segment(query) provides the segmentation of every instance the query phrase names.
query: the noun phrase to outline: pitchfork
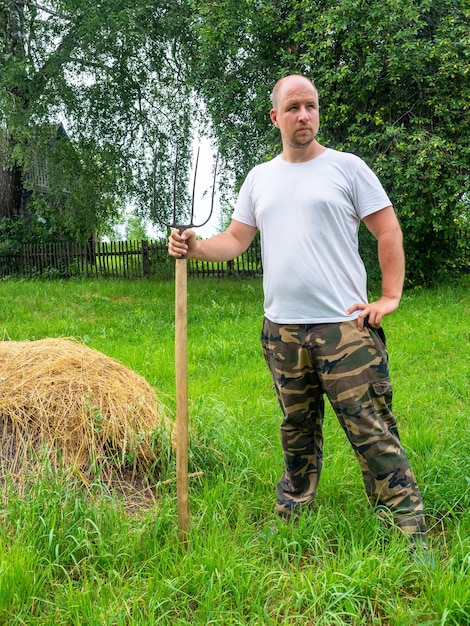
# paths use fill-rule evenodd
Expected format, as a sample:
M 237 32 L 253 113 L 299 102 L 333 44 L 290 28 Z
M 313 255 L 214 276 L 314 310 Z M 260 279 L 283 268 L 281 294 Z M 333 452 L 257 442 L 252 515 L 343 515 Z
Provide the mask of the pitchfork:
M 175 363 L 176 385 L 176 464 L 178 515 L 180 538 L 186 547 L 189 529 L 188 463 L 188 370 L 187 347 L 187 258 L 184 256 L 175 260 Z M 214 171 L 210 212 L 207 218 L 199 224 L 194 223 L 194 216 L 196 181 L 200 149 L 198 147 L 194 171 L 190 214 L 189 223 L 184 225 L 178 223 L 176 195 L 177 191 L 178 163 L 178 153 L 176 154 L 173 185 L 173 218 L 171 224 L 159 218 L 156 204 L 155 173 L 156 164 L 154 160 L 154 211 L 158 221 L 164 226 L 178 230 L 180 234 L 188 228 L 199 228 L 205 225 L 212 216 L 214 205 L 215 189 L 218 161 L 218 153 L 216 158 Z

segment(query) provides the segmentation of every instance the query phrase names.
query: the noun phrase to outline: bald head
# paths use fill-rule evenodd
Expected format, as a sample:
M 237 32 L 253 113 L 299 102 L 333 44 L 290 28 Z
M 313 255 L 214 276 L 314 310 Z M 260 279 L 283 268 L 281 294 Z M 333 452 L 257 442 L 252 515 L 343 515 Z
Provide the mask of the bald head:
M 274 109 L 277 109 L 280 101 L 282 97 L 282 93 L 286 87 L 292 87 L 297 84 L 301 85 L 303 83 L 312 87 L 317 94 L 317 89 L 312 81 L 303 75 L 293 74 L 294 75 L 289 75 L 278 80 L 273 89 L 271 96 L 272 105 Z

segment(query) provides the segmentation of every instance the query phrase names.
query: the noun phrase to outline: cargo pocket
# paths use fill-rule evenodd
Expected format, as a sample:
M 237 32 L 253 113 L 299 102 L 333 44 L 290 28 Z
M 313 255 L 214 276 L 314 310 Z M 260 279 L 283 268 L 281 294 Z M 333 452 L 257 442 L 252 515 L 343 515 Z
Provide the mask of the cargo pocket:
M 385 396 L 391 396 L 392 388 L 390 379 L 386 378 L 388 379 L 383 379 L 378 381 L 372 382 L 371 385 L 373 392 L 376 397 Z
M 399 440 L 399 434 L 392 408 L 392 385 L 389 378 L 385 378 L 383 379 L 372 382 L 370 386 L 372 396 L 372 400 L 376 414 L 382 420 L 384 426 L 388 431 L 391 434 Z

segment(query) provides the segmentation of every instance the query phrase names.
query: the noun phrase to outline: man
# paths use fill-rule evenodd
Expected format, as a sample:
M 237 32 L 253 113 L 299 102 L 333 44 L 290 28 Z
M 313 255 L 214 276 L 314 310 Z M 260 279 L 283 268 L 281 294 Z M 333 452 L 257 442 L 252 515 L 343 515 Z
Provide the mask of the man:
M 193 231 L 171 232 L 168 253 L 177 258 L 182 255 L 206 261 L 226 261 L 238 256 L 248 248 L 259 229 L 261 235 L 265 316 L 262 337 L 264 355 L 271 372 L 284 418 L 280 427 L 285 468 L 276 490 L 276 510 L 282 517 L 290 517 L 313 505 L 322 465 L 324 394 L 328 397 L 360 463 L 367 495 L 372 505 L 380 512 L 389 511 L 398 527 L 410 538 L 412 546 L 425 544 L 425 527 L 421 495 L 400 440 L 391 407 L 392 394 L 384 336 L 381 326 L 383 317 L 395 311 L 400 303 L 404 278 L 404 258 L 401 229 L 390 201 L 375 175 L 359 157 L 323 147 L 316 138 L 319 127 L 319 107 L 317 90 L 310 80 L 301 75 L 290 75 L 277 82 L 272 93 L 271 122 L 281 131 L 282 153 L 271 161 L 257 166 L 248 175 L 241 189 L 231 223 L 227 230 L 207 240 L 197 240 Z M 377 301 L 367 302 L 366 272 L 358 251 L 358 228 L 361 219 L 376 238 L 382 275 L 382 295 Z

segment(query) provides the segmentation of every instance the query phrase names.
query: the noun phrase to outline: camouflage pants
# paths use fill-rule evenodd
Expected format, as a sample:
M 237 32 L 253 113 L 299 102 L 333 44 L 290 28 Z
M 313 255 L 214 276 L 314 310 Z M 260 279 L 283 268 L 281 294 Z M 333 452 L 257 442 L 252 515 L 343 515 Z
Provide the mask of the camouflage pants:
M 421 495 L 401 442 L 392 409 L 392 392 L 388 369 L 388 359 L 383 332 L 367 327 L 362 331 L 358 330 L 356 321 L 325 324 L 276 324 L 265 318 L 262 335 L 264 356 L 272 374 L 278 399 L 284 416 L 280 429 L 285 469 L 276 489 L 277 502 L 276 509 L 280 515 L 287 516 L 313 504 L 322 468 L 323 445 L 324 395 L 328 398 L 359 462 L 367 495 L 371 505 L 379 511 L 389 510 L 396 524 L 405 532 L 415 535 L 426 532 Z

